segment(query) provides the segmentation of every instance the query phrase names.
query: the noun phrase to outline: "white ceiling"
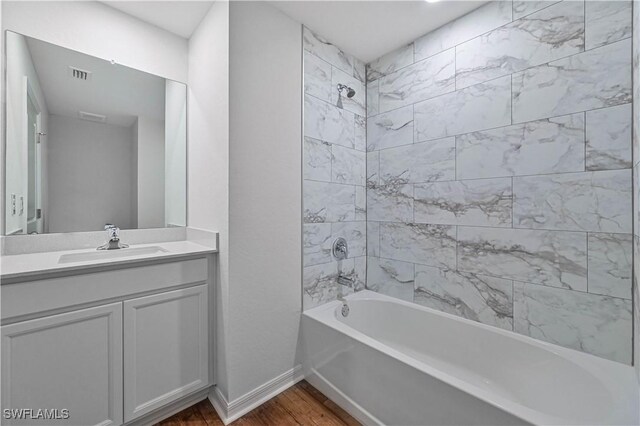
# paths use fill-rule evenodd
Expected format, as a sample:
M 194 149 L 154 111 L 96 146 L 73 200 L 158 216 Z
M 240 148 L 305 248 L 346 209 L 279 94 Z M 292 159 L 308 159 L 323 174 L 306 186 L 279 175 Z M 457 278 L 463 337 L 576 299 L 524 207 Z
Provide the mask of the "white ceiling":
M 26 37 L 28 46 L 49 113 L 70 117 L 78 118 L 78 112 L 82 111 L 107 116 L 107 124 L 130 127 L 139 115 L 158 120 L 164 120 L 165 108 L 165 79 L 130 68 L 119 65 L 114 65 L 107 61 L 34 39 Z M 70 77 L 68 69 L 69 65 L 92 72 L 91 81 L 83 81 Z
M 204 0 L 194 1 L 190 0 L 178 1 L 137 1 L 120 0 L 116 1 L 101 1 L 106 4 L 141 20 L 164 29 L 182 37 L 189 39 L 210 8 L 213 2 Z
M 432 3 L 423 0 L 413 1 L 315 1 L 269 1 L 276 7 L 295 20 L 302 23 L 346 52 L 367 63 L 383 55 L 412 41 L 420 36 L 441 26 L 479 7 L 488 1 L 466 1 L 448 0 Z
M 284 1 L 274 0 L 269 2 L 293 19 L 305 25 L 345 51 L 365 62 L 369 62 L 481 6 L 488 0 L 444 0 L 434 3 L 430 3 L 424 0 L 360 0 L 352 1 L 330 0 L 300 0 Z M 109 0 L 103 3 L 144 21 L 189 39 L 212 5 L 212 0 L 171 0 L 167 1 Z

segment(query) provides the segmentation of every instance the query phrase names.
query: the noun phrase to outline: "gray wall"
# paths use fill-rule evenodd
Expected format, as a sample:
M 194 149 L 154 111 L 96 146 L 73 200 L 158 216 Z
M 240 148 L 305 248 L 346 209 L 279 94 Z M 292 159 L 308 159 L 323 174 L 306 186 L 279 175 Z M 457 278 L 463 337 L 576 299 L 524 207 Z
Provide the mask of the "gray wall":
M 226 371 L 228 323 L 229 295 L 228 265 L 229 259 L 229 85 L 229 2 L 214 2 L 209 11 L 197 28 L 189 41 L 188 117 L 188 225 L 192 227 L 219 232 L 219 249 L 215 267 L 216 277 L 215 312 L 216 346 L 214 371 L 218 390 L 228 399 L 228 381 Z
M 103 229 L 105 223 L 113 223 L 123 229 L 131 228 L 132 209 L 131 192 L 135 182 L 130 158 L 133 154 L 133 136 L 130 128 L 91 122 L 73 118 L 54 115 L 50 115 L 48 131 L 48 157 L 49 211 L 44 213 L 49 232 L 98 231 Z
M 628 364 L 632 357 L 631 261 L 632 257 L 631 92 L 631 2 L 509 2 L 491 3 L 369 64 L 367 139 L 368 288 L 443 311 Z
M 230 2 L 229 9 L 229 133 L 229 295 L 227 355 L 228 397 L 230 402 L 296 367 L 296 352 L 301 305 L 300 273 L 301 269 L 301 156 L 300 141 L 302 137 L 300 125 L 302 117 L 300 88 L 302 84 L 300 25 L 267 3 L 258 2 Z
M 137 228 L 160 228 L 166 226 L 165 215 L 165 186 L 166 182 L 165 167 L 165 122 L 140 116 L 133 126 L 137 127 L 136 133 L 137 137 L 134 148 L 137 152 L 135 156 L 137 157 L 136 172 L 132 186 L 136 186 L 137 200 Z
M 303 277 L 303 301 L 305 309 L 336 299 L 338 292 L 337 276 L 341 273 L 354 279 L 356 289 L 364 288 L 366 269 L 366 147 L 365 68 L 362 62 L 304 28 L 304 133 L 303 148 L 304 154 L 303 177 L 304 196 L 303 219 L 304 272 Z M 331 255 L 332 242 L 339 237 L 345 237 L 349 246 L 349 258 L 339 263 Z M 337 86 L 341 82 L 357 91 L 353 98 L 342 97 L 342 108 L 337 106 L 338 96 Z M 344 286 L 341 292 L 346 293 L 352 290 Z

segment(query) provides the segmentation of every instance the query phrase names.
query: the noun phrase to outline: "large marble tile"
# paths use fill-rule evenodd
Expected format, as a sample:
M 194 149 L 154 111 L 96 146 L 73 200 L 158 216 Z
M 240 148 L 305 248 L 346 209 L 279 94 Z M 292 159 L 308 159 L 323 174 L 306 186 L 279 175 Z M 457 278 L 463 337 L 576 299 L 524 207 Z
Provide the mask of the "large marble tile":
M 633 29 L 632 40 L 632 46 L 636 47 L 632 53 L 632 65 L 633 79 L 636 83 L 633 86 L 633 109 L 636 111 L 640 110 L 640 84 L 637 83 L 640 81 L 640 48 L 636 48 L 640 45 L 640 7 L 636 4 L 632 9 L 633 14 L 632 25 Z M 636 165 L 640 162 L 640 120 L 634 119 L 632 124 L 633 128 L 633 150 L 633 164 Z M 637 371 L 640 373 L 640 366 Z
M 335 261 L 317 265 L 308 266 L 303 268 L 303 309 L 309 309 L 331 301 L 335 300 L 340 292 L 344 295 L 354 291 L 346 286 L 342 286 L 337 283 L 338 274 L 342 274 L 350 278 L 355 278 L 355 266 L 354 259 L 348 259 L 339 262 Z
M 462 17 L 435 30 L 421 37 L 414 42 L 415 56 L 416 61 L 429 57 L 508 23 L 512 21 L 512 6 L 510 1 L 494 1 L 484 5 Z
M 347 147 L 354 148 L 355 144 L 355 118 L 352 112 L 346 111 L 312 96 L 306 95 L 304 103 L 304 136 Z
M 353 290 L 357 292 L 366 288 L 367 276 L 367 259 L 365 256 L 353 258 L 354 262 L 353 280 L 354 280 Z
M 590 0 L 586 2 L 585 16 L 586 30 L 586 48 L 590 49 L 631 37 L 632 27 L 632 1 L 628 0 L 600 1 Z
M 355 221 L 353 222 L 337 222 L 331 224 L 331 245 L 338 238 L 342 237 L 347 241 L 348 249 L 348 257 L 351 258 L 366 256 L 366 222 L 362 221 Z
M 513 0 L 513 20 L 519 19 L 530 14 L 538 11 L 559 2 L 561 0 Z
M 415 141 L 422 141 L 471 132 L 473 131 L 503 126 L 511 124 L 511 76 L 506 76 L 427 100 L 414 105 L 415 135 Z
M 330 182 L 331 180 L 331 164 L 332 158 L 331 149 L 331 145 L 325 142 L 305 137 L 304 140 L 304 162 L 303 173 L 304 179 L 307 179 Z
M 632 309 L 631 302 L 627 300 L 521 283 L 514 283 L 514 330 L 521 334 L 623 363 L 631 364 L 631 349 Z
M 310 266 L 303 268 L 303 309 L 310 309 L 325 303 L 336 299 L 337 295 L 337 267 L 335 262 L 321 264 Z
M 514 178 L 513 187 L 514 201 L 513 205 L 514 227 L 540 229 L 632 233 L 632 178 L 630 170 L 605 171 L 522 177 Z
M 634 364 L 636 368 L 636 375 L 640 378 L 640 299 L 640 279 L 637 274 L 634 274 L 633 281 L 633 288 L 632 292 L 633 296 L 633 326 L 634 334 L 633 338 L 634 348 Z M 640 237 L 633 235 L 633 260 L 634 265 L 633 267 L 634 271 L 640 271 Z
M 367 64 L 367 81 L 372 81 L 412 64 L 413 62 L 413 43 L 411 43 L 393 51 Z
M 585 131 L 584 113 L 558 117 L 456 136 L 457 158 L 457 179 L 467 179 L 583 171 L 585 159 L 584 139 Z
M 627 103 L 631 101 L 631 40 L 624 40 L 615 43 L 522 71 L 513 75 L 513 121 L 517 123 L 611 106 Z
M 416 184 L 414 188 L 414 221 L 420 223 L 481 226 L 506 227 L 512 227 L 512 187 L 510 178 L 499 178 L 495 179 L 486 179 L 459 181 L 451 181 L 420 184 Z
M 303 197 L 304 211 L 303 215 L 304 223 L 319 223 L 328 222 L 351 221 L 355 220 L 355 186 L 332 183 L 319 182 L 306 180 L 303 183 Z
M 639 279 L 636 273 L 634 274 L 632 294 L 633 306 L 633 326 L 634 334 L 633 338 L 634 344 L 634 355 L 633 362 L 635 367 L 637 379 L 640 379 L 640 292 Z M 636 271 L 640 270 L 640 237 L 634 235 L 634 270 Z
M 455 66 L 456 56 L 455 49 L 450 49 L 431 57 L 413 64 L 380 78 L 379 87 L 379 107 L 381 112 L 387 111 L 405 106 L 441 95 L 455 90 Z
M 332 181 L 338 183 L 350 184 L 364 186 L 366 183 L 366 154 L 365 152 L 336 145 L 332 146 Z
M 366 221 L 367 216 L 366 195 L 367 189 L 363 186 L 355 186 L 355 220 L 360 221 Z
M 332 85 L 331 76 L 332 66 L 318 57 L 306 51 L 304 53 L 304 93 L 310 95 L 328 102 L 330 102 L 332 98 Z
M 352 75 L 354 67 L 354 59 L 351 55 L 344 52 L 339 48 L 324 38 L 312 32 L 308 28 L 304 27 L 303 32 L 303 48 L 343 71 Z
M 367 221 L 367 256 L 379 257 L 380 249 L 380 223 L 368 220 Z
M 367 104 L 367 114 L 369 118 L 379 113 L 379 80 L 375 80 L 377 81 L 368 82 L 366 86 L 367 98 L 366 100 Z
M 632 170 L 632 176 L 633 198 L 632 203 L 633 229 L 635 235 L 640 235 L 640 167 L 636 166 Z
M 366 107 L 365 98 L 366 100 L 365 85 L 361 81 L 351 75 L 346 73 L 343 71 L 333 67 L 332 72 L 331 97 L 331 103 L 336 106 L 340 97 L 342 104 L 342 108 L 346 110 L 362 116 L 366 116 Z M 337 89 L 339 84 L 345 85 L 354 89 L 355 94 L 352 98 L 348 98 L 345 93 L 340 94 Z
M 367 150 L 370 151 L 410 144 L 413 144 L 414 138 L 413 106 L 408 106 L 399 109 L 367 118 Z
M 366 64 L 356 58 L 354 58 L 353 72 L 353 76 L 357 79 L 364 84 L 366 83 Z
M 413 185 L 395 183 L 386 185 L 371 186 L 367 188 L 367 220 L 380 221 L 413 222 Z
M 456 265 L 456 230 L 455 226 L 423 224 L 389 223 L 380 223 L 380 256 L 384 258 L 416 263 L 431 266 L 455 269 Z
M 456 47 L 456 88 L 458 89 L 523 70 L 530 67 L 542 64 L 584 51 L 584 2 L 566 1 L 551 6 L 473 39 Z
M 429 182 L 455 179 L 455 139 L 451 137 L 416 144 L 381 150 L 379 169 L 381 184 Z
M 586 111 L 586 170 L 600 170 L 630 168 L 632 164 L 632 104 L 625 104 L 618 106 L 590 111 Z
M 380 172 L 379 168 L 380 162 L 380 151 L 370 151 L 372 152 L 367 152 L 366 163 L 367 183 L 367 187 L 374 187 L 380 184 Z
M 396 298 L 408 301 L 413 301 L 414 285 L 414 264 L 412 263 L 374 257 L 369 257 L 367 267 L 367 289 Z
M 586 233 L 473 227 L 459 227 L 457 235 L 458 241 L 457 251 L 458 257 L 458 270 L 486 275 L 583 291 L 587 291 L 587 240 Z
M 633 240 L 632 234 L 589 233 L 588 238 L 588 292 L 603 295 L 631 299 L 632 275 Z
M 303 252 L 304 266 L 309 266 L 324 263 L 331 262 L 332 258 L 331 252 L 332 244 L 332 223 L 305 223 L 303 226 Z
M 414 299 L 415 303 L 468 319 L 509 330 L 513 330 L 513 281 L 444 269 L 435 268 L 421 265 L 415 265 L 415 288 Z
M 354 117 L 355 127 L 354 133 L 355 141 L 354 145 L 356 150 L 362 151 L 366 151 L 367 138 L 366 131 L 366 116 L 361 116 L 356 114 Z

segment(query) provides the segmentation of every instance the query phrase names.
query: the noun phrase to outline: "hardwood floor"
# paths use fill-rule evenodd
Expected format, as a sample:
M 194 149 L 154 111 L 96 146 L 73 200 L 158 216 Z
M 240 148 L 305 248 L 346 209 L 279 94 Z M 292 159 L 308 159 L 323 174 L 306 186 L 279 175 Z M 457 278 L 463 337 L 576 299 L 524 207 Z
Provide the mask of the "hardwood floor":
M 234 422 L 233 426 L 265 426 L 280 425 L 287 426 L 291 425 L 330 426 L 355 426 L 361 424 L 317 390 L 306 381 L 302 381 L 278 395 Z M 158 424 L 160 426 L 224 426 L 222 422 L 209 401 L 205 400 L 180 412 Z

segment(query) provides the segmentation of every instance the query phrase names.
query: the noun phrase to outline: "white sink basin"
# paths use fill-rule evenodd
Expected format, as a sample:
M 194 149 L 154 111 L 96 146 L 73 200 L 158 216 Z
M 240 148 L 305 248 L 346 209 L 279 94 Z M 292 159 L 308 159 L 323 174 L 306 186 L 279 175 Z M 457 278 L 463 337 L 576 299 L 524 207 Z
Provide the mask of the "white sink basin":
M 127 248 L 112 250 L 98 250 L 86 252 L 65 254 L 61 256 L 58 261 L 59 264 L 79 262 L 83 262 L 107 259 L 126 258 L 136 256 L 163 253 L 167 253 L 167 250 L 159 246 L 151 246 L 147 247 Z

